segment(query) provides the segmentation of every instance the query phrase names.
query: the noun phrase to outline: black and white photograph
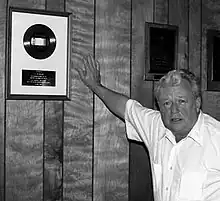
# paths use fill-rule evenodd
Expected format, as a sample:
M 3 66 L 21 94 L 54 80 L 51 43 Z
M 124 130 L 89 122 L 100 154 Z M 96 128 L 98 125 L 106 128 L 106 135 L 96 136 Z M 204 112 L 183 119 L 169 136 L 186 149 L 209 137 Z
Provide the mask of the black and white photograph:
M 1 0 L 0 5 L 0 201 L 220 201 L 220 0 Z

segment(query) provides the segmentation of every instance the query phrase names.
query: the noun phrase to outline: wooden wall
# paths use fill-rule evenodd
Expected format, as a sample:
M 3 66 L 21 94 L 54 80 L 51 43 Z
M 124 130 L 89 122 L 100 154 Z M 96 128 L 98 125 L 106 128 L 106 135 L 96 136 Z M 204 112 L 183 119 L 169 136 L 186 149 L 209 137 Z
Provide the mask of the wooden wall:
M 50 201 L 94 201 L 132 201 L 153 200 L 149 160 L 147 151 L 142 144 L 127 141 L 123 122 L 110 113 L 103 103 L 86 87 L 82 84 L 74 68 L 82 64 L 82 54 L 92 54 L 101 64 L 102 83 L 108 87 L 138 100 L 143 104 L 149 107 L 154 107 L 154 99 L 153 95 L 154 81 L 143 81 L 146 52 L 145 45 L 145 22 L 151 22 L 177 25 L 179 29 L 178 48 L 178 68 L 188 68 L 201 77 L 204 93 L 203 110 L 220 120 L 220 92 L 206 91 L 207 70 L 206 49 L 206 28 L 220 29 L 220 2 L 212 0 L 62 0 L 1 0 L 0 6 L 0 156 L 0 200 L 7 201 L 37 201 L 41 200 Z M 71 42 L 72 52 L 71 58 L 74 64 L 70 67 L 70 101 L 22 100 L 6 100 L 5 94 L 6 48 L 6 34 L 7 14 L 9 6 L 71 12 L 72 24 Z
M 95 96 L 94 103 L 94 119 L 95 123 L 94 128 L 94 179 L 93 196 L 94 200 L 102 201 L 103 200 L 119 200 L 124 201 L 128 200 L 128 143 L 125 136 L 125 130 L 124 123 L 111 114 L 101 102 Z M 95 57 L 99 60 L 101 67 L 102 82 L 105 86 L 122 93 L 129 95 L 130 73 L 130 8 L 131 10 L 130 0 L 96 0 L 95 25 Z

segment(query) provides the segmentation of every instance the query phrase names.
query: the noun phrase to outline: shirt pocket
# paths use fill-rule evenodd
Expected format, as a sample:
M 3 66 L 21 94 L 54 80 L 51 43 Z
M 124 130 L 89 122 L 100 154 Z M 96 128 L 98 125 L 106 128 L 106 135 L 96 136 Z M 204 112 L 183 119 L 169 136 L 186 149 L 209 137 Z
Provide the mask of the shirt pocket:
M 179 193 L 179 200 L 190 201 L 202 201 L 203 199 L 203 184 L 205 180 L 206 176 L 206 172 L 199 172 L 193 171 L 195 172 L 187 172 L 183 173 L 180 184 Z

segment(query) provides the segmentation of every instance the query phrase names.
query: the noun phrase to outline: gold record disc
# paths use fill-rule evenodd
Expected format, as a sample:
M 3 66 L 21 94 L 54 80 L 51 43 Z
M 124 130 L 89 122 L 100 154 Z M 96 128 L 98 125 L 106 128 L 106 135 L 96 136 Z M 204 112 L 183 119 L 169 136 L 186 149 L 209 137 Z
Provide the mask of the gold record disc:
M 30 56 L 36 59 L 46 59 L 52 55 L 55 50 L 56 46 L 56 38 L 54 33 L 49 27 L 42 24 L 34 24 L 27 29 L 23 37 L 23 44 L 26 51 Z

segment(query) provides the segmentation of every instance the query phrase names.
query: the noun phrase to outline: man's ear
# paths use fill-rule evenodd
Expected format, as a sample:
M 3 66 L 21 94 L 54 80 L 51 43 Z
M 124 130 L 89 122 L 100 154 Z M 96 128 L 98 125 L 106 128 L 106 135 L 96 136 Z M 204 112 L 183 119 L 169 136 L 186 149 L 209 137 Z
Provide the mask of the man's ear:
M 201 97 L 197 97 L 196 100 L 196 111 L 199 112 L 201 107 L 202 101 L 201 102 Z
M 160 110 L 159 103 L 157 98 L 155 98 L 155 106 L 157 110 Z

